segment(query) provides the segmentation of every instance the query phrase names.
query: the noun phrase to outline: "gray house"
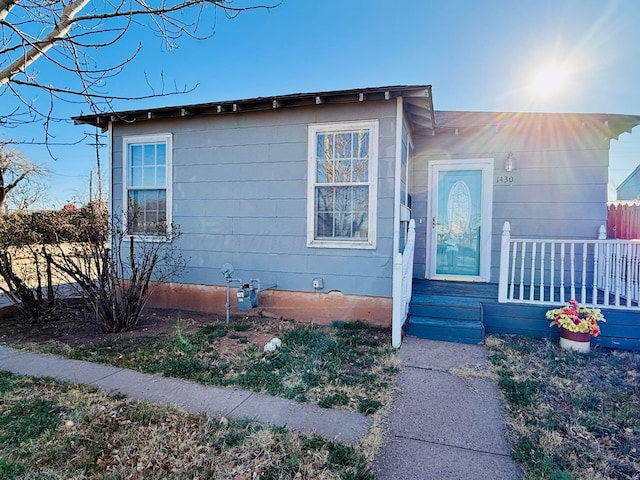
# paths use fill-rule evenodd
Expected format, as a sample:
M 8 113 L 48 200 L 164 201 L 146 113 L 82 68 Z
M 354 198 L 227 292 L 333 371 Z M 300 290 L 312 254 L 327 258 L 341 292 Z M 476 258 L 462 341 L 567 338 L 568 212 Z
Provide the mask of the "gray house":
M 259 279 L 259 308 L 263 313 L 314 322 L 361 319 L 394 326 L 394 343 L 399 346 L 400 332 L 409 312 L 409 331 L 435 338 L 456 339 L 451 329 L 473 332 L 462 341 L 478 341 L 487 330 L 547 335 L 548 329 L 522 315 L 522 328 L 512 328 L 498 317 L 484 315 L 489 303 L 499 300 L 524 312 L 536 301 L 542 309 L 561 300 L 552 290 L 566 287 L 567 296 L 594 280 L 580 277 L 576 282 L 538 284 L 531 274 L 553 266 L 561 251 L 532 260 L 523 256 L 522 282 L 517 283 L 516 264 L 522 260 L 508 247 L 515 238 L 553 242 L 596 240 L 600 226 L 606 224 L 609 142 L 640 123 L 640 115 L 434 112 L 430 86 L 396 86 L 289 95 L 75 117 L 74 121 L 99 126 L 109 132 L 111 212 L 123 212 L 131 234 L 153 241 L 151 231 L 160 221 L 179 225 L 183 235 L 175 241 L 191 260 L 186 276 L 163 286 L 153 302 L 158 306 L 187 308 L 222 313 L 225 307 L 226 280 L 220 269 L 228 262 L 235 267 L 234 277 L 249 285 L 251 279 Z M 452 303 L 454 297 L 471 300 L 474 320 L 466 325 L 467 313 L 460 313 L 458 321 Z

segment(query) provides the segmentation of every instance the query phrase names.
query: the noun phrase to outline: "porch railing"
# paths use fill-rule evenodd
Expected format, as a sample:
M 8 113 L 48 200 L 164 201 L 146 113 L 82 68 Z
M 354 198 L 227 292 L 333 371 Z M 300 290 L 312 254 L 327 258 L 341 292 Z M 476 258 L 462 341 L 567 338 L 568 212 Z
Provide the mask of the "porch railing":
M 503 225 L 500 259 L 499 302 L 557 305 L 575 299 L 582 304 L 599 307 L 633 309 L 640 309 L 640 240 L 607 240 L 604 225 L 600 229 L 598 240 L 522 239 L 511 239 L 509 221 Z
M 392 314 L 392 344 L 394 348 L 399 348 L 401 344 L 401 337 L 402 327 L 406 320 L 409 308 L 412 292 L 413 263 L 415 246 L 415 222 L 412 218 L 409 223 L 404 249 L 402 253 L 396 252 L 394 256 L 393 267 L 393 291 L 392 295 L 393 299 Z

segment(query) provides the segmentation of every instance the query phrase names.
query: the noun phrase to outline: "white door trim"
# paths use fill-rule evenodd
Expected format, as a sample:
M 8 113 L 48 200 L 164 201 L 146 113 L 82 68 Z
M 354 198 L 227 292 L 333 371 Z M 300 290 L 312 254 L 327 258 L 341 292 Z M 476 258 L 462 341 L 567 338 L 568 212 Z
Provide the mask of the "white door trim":
M 426 263 L 425 276 L 429 279 L 456 280 L 486 282 L 490 282 L 491 260 L 491 237 L 493 194 L 493 180 L 494 158 L 480 158 L 478 159 L 462 159 L 434 160 L 428 163 L 428 195 L 426 235 Z M 436 242 L 435 229 L 432 225 L 432 221 L 436 217 L 438 197 L 437 192 L 437 180 L 439 171 L 450 171 L 454 170 L 482 170 L 482 218 L 480 248 L 480 276 L 450 275 L 435 274 L 436 269 L 435 246 Z

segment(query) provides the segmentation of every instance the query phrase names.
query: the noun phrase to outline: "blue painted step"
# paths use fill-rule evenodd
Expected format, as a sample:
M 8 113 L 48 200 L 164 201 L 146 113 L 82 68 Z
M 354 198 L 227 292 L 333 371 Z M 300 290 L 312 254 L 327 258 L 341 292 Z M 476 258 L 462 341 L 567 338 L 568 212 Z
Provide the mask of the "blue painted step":
M 454 342 L 474 344 L 482 342 L 484 338 L 484 326 L 482 320 L 482 304 L 475 298 L 421 294 L 416 294 L 411 302 L 409 312 L 409 319 L 405 330 L 406 334 L 429 339 Z

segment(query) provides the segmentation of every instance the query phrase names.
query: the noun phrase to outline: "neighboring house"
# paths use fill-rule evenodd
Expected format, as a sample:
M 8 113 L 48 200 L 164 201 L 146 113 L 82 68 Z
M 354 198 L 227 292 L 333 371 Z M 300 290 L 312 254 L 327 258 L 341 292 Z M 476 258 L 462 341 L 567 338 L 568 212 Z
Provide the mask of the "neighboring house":
M 630 173 L 616 189 L 618 201 L 629 200 L 640 200 L 640 165 Z
M 396 86 L 280 96 L 75 117 L 76 123 L 92 124 L 109 131 L 111 212 L 123 212 L 132 231 L 144 239 L 158 220 L 179 225 L 183 235 L 176 242 L 190 260 L 187 275 L 164 287 L 155 300 L 156 305 L 224 312 L 226 282 L 220 267 L 230 262 L 244 284 L 255 278 L 269 288 L 259 293 L 260 309 L 267 314 L 315 322 L 358 319 L 389 325 L 394 313 L 394 343 L 399 345 L 399 329 L 406 311 L 402 300 L 412 296 L 401 280 L 405 260 L 405 275 L 412 273 L 406 262 L 413 253 L 413 278 L 495 285 L 491 300 L 497 302 L 503 226 L 508 220 L 513 237 L 535 239 L 595 239 L 607 219 L 607 186 L 610 140 L 640 124 L 640 115 L 449 112 L 434 112 L 430 86 Z M 498 320 L 488 320 L 487 331 L 503 331 Z M 409 219 L 415 221 L 415 250 L 404 251 L 414 243 Z M 452 292 L 462 284 L 452 283 Z

